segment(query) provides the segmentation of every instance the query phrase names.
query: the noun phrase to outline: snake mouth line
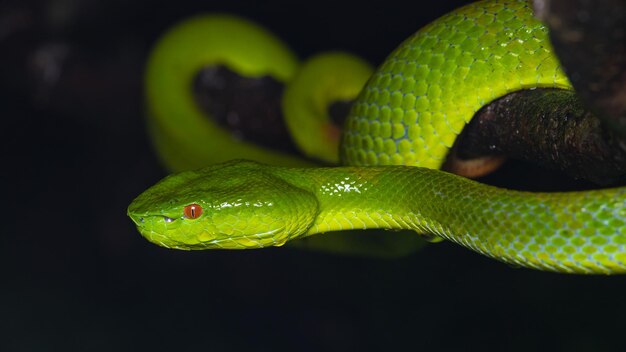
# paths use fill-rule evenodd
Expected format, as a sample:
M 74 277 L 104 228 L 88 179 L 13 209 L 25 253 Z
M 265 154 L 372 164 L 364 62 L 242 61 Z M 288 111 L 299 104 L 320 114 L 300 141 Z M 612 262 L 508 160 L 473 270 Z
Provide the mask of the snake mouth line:
M 162 215 L 142 215 L 130 214 L 129 212 L 129 215 L 133 221 L 137 226 L 141 226 L 146 224 L 147 222 L 146 218 L 151 217 L 158 217 L 163 218 L 163 220 L 167 223 L 171 223 L 177 220 L 177 219 Z

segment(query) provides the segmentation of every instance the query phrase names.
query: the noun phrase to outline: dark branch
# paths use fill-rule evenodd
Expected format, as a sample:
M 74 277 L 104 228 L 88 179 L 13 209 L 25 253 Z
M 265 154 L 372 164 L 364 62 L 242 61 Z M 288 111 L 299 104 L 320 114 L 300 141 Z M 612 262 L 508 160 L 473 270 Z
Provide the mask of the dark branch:
M 539 89 L 515 92 L 495 101 L 479 111 L 464 130 L 455 147 L 460 158 L 472 158 L 484 155 L 502 154 L 512 158 L 528 161 L 548 168 L 562 171 L 574 178 L 583 178 L 602 185 L 615 183 L 624 179 L 626 175 L 626 156 L 625 145 L 614 134 L 603 128 L 600 120 L 584 108 L 574 92 L 562 90 L 546 89 Z
M 626 0 L 535 0 L 536 14 L 550 27 L 550 37 L 555 50 L 572 84 L 587 106 L 611 127 L 626 137 Z

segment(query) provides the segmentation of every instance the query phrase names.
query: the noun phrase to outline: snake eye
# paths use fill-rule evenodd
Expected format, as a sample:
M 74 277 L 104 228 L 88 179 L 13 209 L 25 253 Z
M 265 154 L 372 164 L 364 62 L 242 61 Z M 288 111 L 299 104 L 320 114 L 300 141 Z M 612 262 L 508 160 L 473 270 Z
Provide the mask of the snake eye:
M 196 204 L 191 204 L 186 206 L 185 205 L 183 212 L 185 217 L 191 219 L 195 219 L 201 216 L 202 212 L 202 208 L 200 205 Z

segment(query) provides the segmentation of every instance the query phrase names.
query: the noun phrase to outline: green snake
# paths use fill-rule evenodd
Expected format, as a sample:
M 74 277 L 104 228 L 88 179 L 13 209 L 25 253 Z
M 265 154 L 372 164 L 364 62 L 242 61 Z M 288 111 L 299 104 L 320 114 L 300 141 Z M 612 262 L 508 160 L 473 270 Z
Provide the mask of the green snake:
M 281 167 L 240 160 L 224 162 L 200 169 L 170 175 L 137 197 L 128 208 L 128 213 L 145 239 L 162 246 L 180 249 L 241 249 L 279 246 L 288 241 L 316 234 L 342 230 L 378 228 L 412 230 L 419 234 L 446 239 L 493 258 L 513 265 L 557 272 L 614 274 L 626 272 L 626 188 L 560 193 L 537 193 L 514 191 L 486 185 L 438 170 L 459 133 L 481 107 L 510 92 L 541 87 L 572 89 L 551 49 L 545 27 L 533 17 L 528 1 L 503 1 L 480 1 L 455 10 L 424 27 L 400 45 L 375 72 L 359 95 L 346 121 L 340 151 L 342 167 Z

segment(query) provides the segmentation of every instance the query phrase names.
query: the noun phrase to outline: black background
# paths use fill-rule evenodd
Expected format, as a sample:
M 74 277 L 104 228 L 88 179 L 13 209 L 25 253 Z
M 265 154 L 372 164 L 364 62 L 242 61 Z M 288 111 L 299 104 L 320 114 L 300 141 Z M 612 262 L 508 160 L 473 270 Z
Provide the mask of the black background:
M 165 175 L 152 151 L 144 128 L 141 79 L 143 63 L 150 47 L 166 27 L 190 15 L 210 11 L 237 12 L 264 25 L 282 37 L 302 58 L 326 49 L 346 49 L 379 64 L 398 43 L 421 26 L 463 2 L 444 1 L 421 5 L 392 0 L 372 3 L 269 1 L 150 1 L 0 1 L 0 102 L 2 150 L 2 215 L 0 245 L 0 351 L 133 351 L 137 350 L 214 351 L 254 350 L 259 351 L 412 350 L 595 351 L 624 350 L 623 332 L 626 322 L 626 277 L 560 275 L 510 267 L 448 243 L 434 244 L 411 256 L 395 260 L 346 257 L 283 248 L 240 252 L 183 252 L 168 250 L 149 244 L 136 231 L 124 211 L 135 195 Z

